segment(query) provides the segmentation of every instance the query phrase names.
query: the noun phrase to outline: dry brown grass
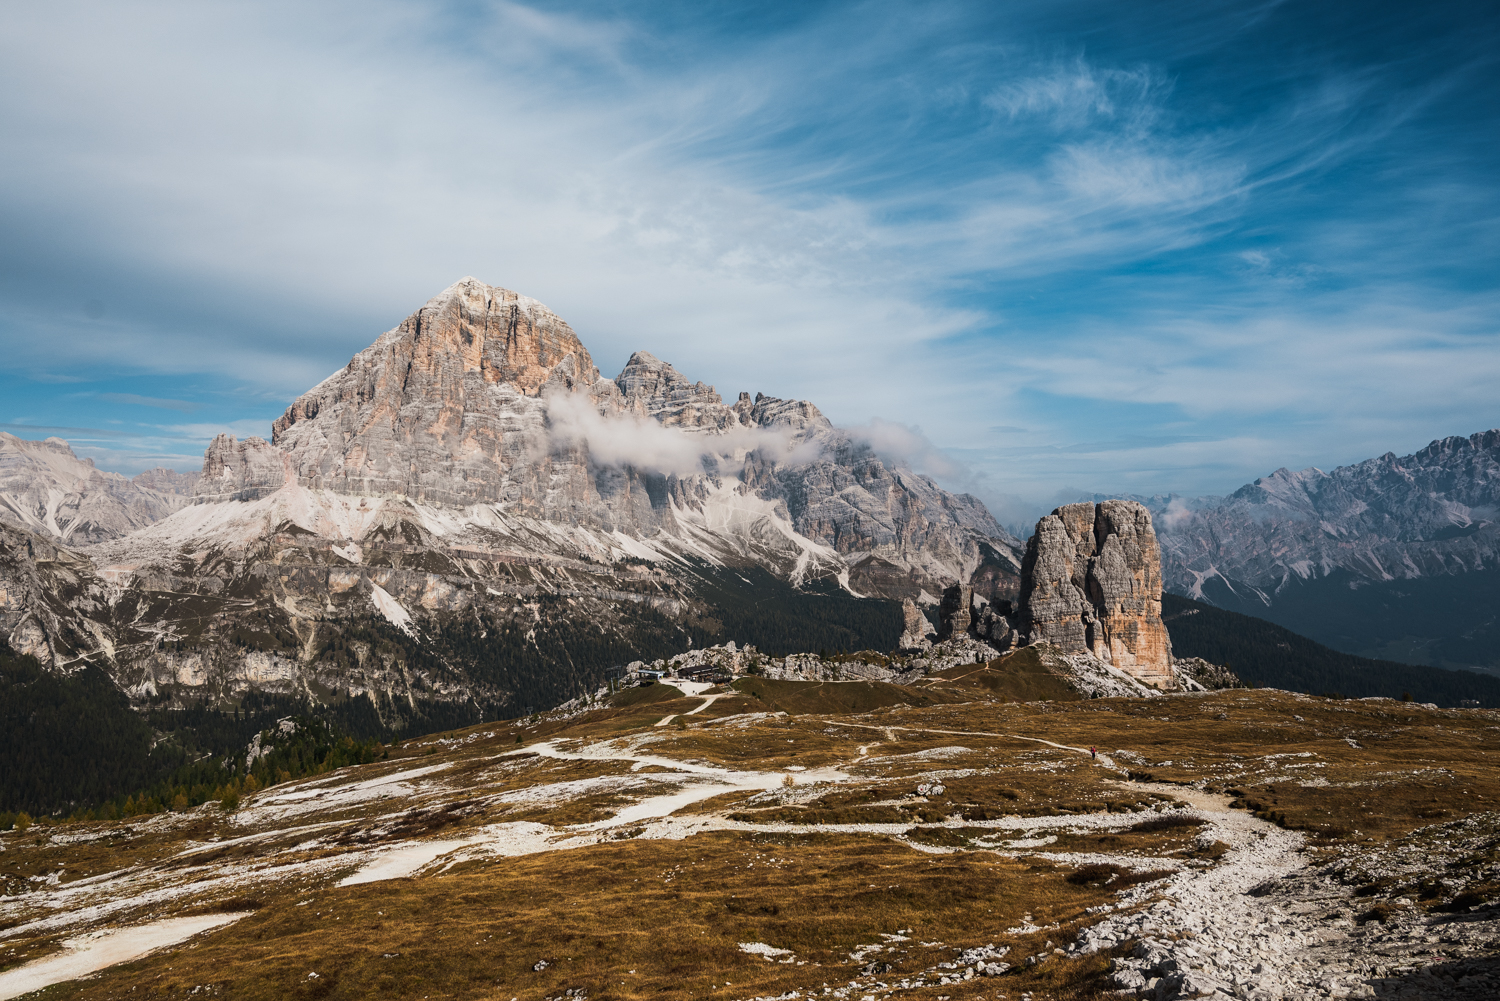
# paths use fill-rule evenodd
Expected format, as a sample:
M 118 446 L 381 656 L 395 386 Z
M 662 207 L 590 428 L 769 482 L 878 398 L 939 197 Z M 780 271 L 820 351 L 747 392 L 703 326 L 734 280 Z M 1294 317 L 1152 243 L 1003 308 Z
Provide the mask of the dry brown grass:
M 939 696 L 938 701 L 953 702 L 983 701 L 1024 702 L 1047 701 L 1076 701 L 1082 698 L 1069 681 L 1048 669 L 1043 663 L 1034 648 L 1024 648 L 985 664 L 959 666 L 935 673 L 918 683 L 918 687 Z
M 461 866 L 439 877 L 317 890 L 306 907 L 285 898 L 194 946 L 119 967 L 94 980 L 53 990 L 58 998 L 171 997 L 211 984 L 216 996 L 238 998 L 365 997 L 539 998 L 582 986 L 590 998 L 743 997 L 843 984 L 858 973 L 850 951 L 903 927 L 913 929 L 911 940 L 878 955 L 897 968 L 882 980 L 912 974 L 952 956 L 952 948 L 995 942 L 1025 956 L 1063 930 L 1012 937 L 1003 931 L 1029 913 L 1041 925 L 1070 925 L 1109 894 L 1100 887 L 1068 883 L 1065 870 L 976 855 L 930 857 L 882 838 L 777 837 L 713 834 L 684 843 L 636 842 Z M 1078 981 L 1053 996 L 1075 997 L 1103 966 L 1087 963 L 1087 977 L 1059 962 L 1011 978 L 1008 989 L 1023 990 L 1028 982 Z M 739 942 L 764 942 L 794 951 L 803 965 L 773 963 L 740 951 Z
M 794 716 L 809 714 L 830 715 L 861 714 L 896 705 L 927 706 L 946 700 L 914 687 L 875 682 L 808 682 L 784 681 L 744 676 L 733 683 L 733 688 L 755 702 L 753 711 L 770 712 L 784 712 Z

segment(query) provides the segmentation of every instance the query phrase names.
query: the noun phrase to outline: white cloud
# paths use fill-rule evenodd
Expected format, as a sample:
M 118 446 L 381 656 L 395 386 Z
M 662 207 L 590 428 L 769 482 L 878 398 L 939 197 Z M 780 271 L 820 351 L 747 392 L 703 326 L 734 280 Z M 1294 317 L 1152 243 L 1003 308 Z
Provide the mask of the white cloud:
M 967 482 L 973 479 L 972 470 L 932 443 L 919 427 L 909 426 L 875 417 L 867 423 L 851 426 L 845 429 L 854 439 L 867 445 L 876 453 L 893 464 L 910 467 L 916 471 L 953 483 Z
M 1049 71 L 1008 81 L 986 96 L 983 103 L 1014 121 L 1025 116 L 1047 116 L 1055 127 L 1083 127 L 1093 119 L 1123 116 L 1135 121 L 1149 115 L 1168 89 L 1166 83 L 1147 69 L 1108 69 L 1095 66 L 1080 58 L 1053 67 Z
M 273 413 L 456 278 L 468 273 L 542 299 L 574 326 L 606 372 L 643 348 L 722 388 L 804 397 L 937 477 L 1013 490 L 1169 476 L 1177 488 L 1299 461 L 1296 450 L 1400 441 L 1445 421 L 1494 422 L 1495 339 L 1464 314 L 1494 310 L 1486 295 L 1370 293 L 1350 268 L 1382 253 L 1410 257 L 1409 231 L 1340 228 L 1312 257 L 1352 293 L 1296 302 L 1266 298 L 1313 282 L 1312 266 L 1236 246 L 1211 248 L 1230 279 L 1127 275 L 1133 263 L 1232 232 L 1248 205 L 1389 135 L 1371 109 L 1373 77 L 1333 81 L 1268 111 L 1227 124 L 1184 123 L 1174 82 L 1160 68 L 1093 57 L 1061 60 L 967 36 L 960 9 L 925 10 L 923 18 L 809 18 L 801 29 L 703 52 L 677 48 L 625 16 L 589 16 L 503 3 L 471 8 L 373 0 L 362 5 L 13 4 L 0 37 L 1 207 L 11 231 L 13 291 L 1 332 L 8 367 L 65 373 L 73 365 L 179 373 L 214 372 L 273 393 Z M 983 435 L 990 426 L 1030 427 L 1031 445 L 1063 447 L 1110 438 L 1064 407 L 1017 401 L 1021 393 L 1179 409 L 1178 417 L 1245 424 L 1211 429 L 1217 444 L 1182 442 L 1092 453 L 1001 455 Z M 681 470 L 700 458 L 681 442 L 618 442 L 597 427 L 601 454 Z M 206 421 L 173 433 L 270 433 Z M 53 278 L 32 280 L 34 261 L 52 261 Z M 910 114 L 867 115 L 877 104 Z
M 755 428 L 733 428 L 724 433 L 691 432 L 662 424 L 653 419 L 633 414 L 601 414 L 584 393 L 551 392 L 545 398 L 550 436 L 554 447 L 586 446 L 592 460 L 602 465 L 633 468 L 684 477 L 716 469 L 718 457 L 741 458 L 746 451 L 762 449 L 789 465 L 805 462 L 817 456 L 816 446 L 799 448 L 786 431 Z

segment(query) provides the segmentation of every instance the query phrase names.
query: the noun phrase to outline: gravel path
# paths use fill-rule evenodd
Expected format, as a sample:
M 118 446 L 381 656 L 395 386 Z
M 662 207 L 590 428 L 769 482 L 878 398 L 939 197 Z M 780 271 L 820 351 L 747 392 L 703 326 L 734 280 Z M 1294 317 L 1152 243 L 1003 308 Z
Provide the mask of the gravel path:
M 1200 792 L 1195 803 L 1211 826 L 1205 836 L 1232 846 L 1216 867 L 1206 871 L 1182 870 L 1164 882 L 1127 890 L 1115 910 L 1141 909 L 1112 916 L 1084 930 L 1068 951 L 1077 956 L 1135 941 L 1131 954 L 1115 961 L 1112 979 L 1130 995 L 1162 1001 L 1209 996 L 1271 1001 L 1334 998 L 1458 999 L 1493 1001 L 1500 996 L 1500 911 L 1484 906 L 1460 915 L 1427 914 L 1400 897 L 1392 914 L 1379 921 L 1357 922 L 1373 901 L 1359 897 L 1336 863 L 1314 868 L 1302 850 L 1303 836 L 1222 806 Z M 1377 849 L 1359 854 L 1365 877 L 1395 868 L 1381 859 L 1397 849 Z M 1445 854 L 1436 844 L 1418 865 L 1426 872 L 1442 871 Z M 1178 799 L 1192 791 L 1167 786 Z

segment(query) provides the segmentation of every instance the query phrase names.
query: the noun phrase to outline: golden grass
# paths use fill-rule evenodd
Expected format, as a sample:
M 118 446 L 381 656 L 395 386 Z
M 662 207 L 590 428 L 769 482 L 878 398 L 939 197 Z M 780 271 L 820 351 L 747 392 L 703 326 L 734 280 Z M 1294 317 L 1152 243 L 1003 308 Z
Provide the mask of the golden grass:
M 918 687 L 941 695 L 941 701 L 988 701 L 1027 702 L 1051 700 L 1076 701 L 1082 698 L 1070 682 L 1045 666 L 1034 648 L 1027 647 L 981 665 L 963 665 L 934 673 L 918 683 Z
M 460 866 L 441 876 L 314 891 L 303 900 L 281 899 L 198 944 L 115 968 L 96 980 L 53 989 L 51 996 L 89 998 L 180 996 L 199 987 L 230 998 L 496 998 L 553 996 L 581 986 L 591 999 L 742 997 L 844 984 L 858 973 L 850 952 L 899 929 L 912 928 L 911 939 L 877 955 L 896 967 L 884 980 L 911 975 L 953 955 L 953 948 L 996 943 L 1023 957 L 1062 931 L 1013 936 L 1004 932 L 1029 913 L 1040 925 L 1071 924 L 1110 894 L 1100 887 L 1068 883 L 1065 870 L 979 855 L 930 857 L 882 838 L 807 838 L 712 834 L 685 843 L 635 842 Z M 793 951 L 801 965 L 775 963 L 740 951 L 740 942 L 762 942 Z M 1010 978 L 1011 991 L 1024 990 L 1028 980 L 1063 974 L 1060 963 Z
M 895 705 L 926 706 L 943 700 L 914 687 L 877 682 L 854 681 L 840 682 L 808 682 L 786 681 L 747 676 L 733 681 L 732 688 L 754 700 L 754 711 L 771 712 L 785 712 L 791 715 L 817 714 L 824 715 L 860 714 Z

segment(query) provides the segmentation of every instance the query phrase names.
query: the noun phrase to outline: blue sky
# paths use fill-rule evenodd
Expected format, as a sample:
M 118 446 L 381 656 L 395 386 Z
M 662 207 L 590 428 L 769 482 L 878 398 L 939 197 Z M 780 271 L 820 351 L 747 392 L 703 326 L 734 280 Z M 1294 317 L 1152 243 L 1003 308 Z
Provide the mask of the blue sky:
M 31 438 L 60 433 L 106 469 L 193 468 L 214 432 L 263 433 L 288 403 L 448 284 L 467 274 L 540 298 L 573 325 L 608 376 L 643 348 L 730 396 L 742 390 L 808 398 L 845 426 L 903 427 L 912 462 L 1006 510 L 1068 491 L 1221 493 L 1279 466 L 1331 466 L 1500 425 L 1500 11 L 1487 4 L 1200 3 L 365 3 L 353 4 L 8 4 L 0 14 L 0 351 L 0 428 Z

